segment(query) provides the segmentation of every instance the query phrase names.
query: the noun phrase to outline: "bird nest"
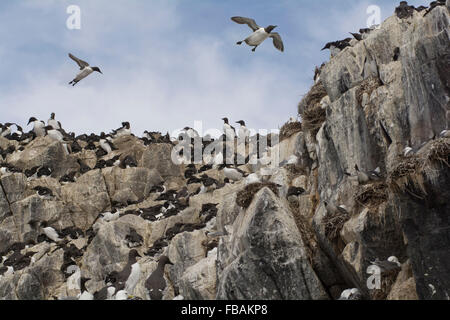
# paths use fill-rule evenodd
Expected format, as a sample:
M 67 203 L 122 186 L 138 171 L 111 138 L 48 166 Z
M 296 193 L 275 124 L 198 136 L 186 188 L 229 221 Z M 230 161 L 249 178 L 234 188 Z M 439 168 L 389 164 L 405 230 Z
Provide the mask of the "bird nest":
M 257 193 L 262 189 L 266 187 L 268 187 L 274 194 L 278 196 L 278 188 L 276 184 L 274 183 L 269 182 L 265 182 L 263 183 L 256 183 L 247 185 L 244 189 L 238 192 L 236 199 L 236 204 L 240 207 L 247 209 L 251 204 L 256 193 Z
M 317 131 L 321 127 L 323 123 L 326 119 L 326 110 L 321 107 L 320 102 L 327 94 L 326 90 L 321 81 L 317 82 L 300 102 L 298 106 L 298 110 L 302 117 L 302 124 L 304 129 L 310 131 Z
M 360 204 L 364 206 L 372 209 L 377 207 L 388 200 L 388 185 L 384 182 L 378 182 L 373 184 L 365 185 L 361 186 L 361 190 L 355 195 L 355 201 Z
M 350 219 L 350 215 L 344 213 L 340 211 L 337 212 L 332 214 L 328 213 L 323 220 L 323 224 L 325 225 L 325 234 L 327 238 L 331 241 L 333 241 L 337 239 L 345 223 Z
M 439 139 L 432 142 L 425 152 L 415 156 L 409 157 L 399 157 L 398 162 L 389 175 L 388 183 L 392 190 L 399 193 L 403 193 L 406 192 L 422 200 L 426 194 L 425 181 L 427 178 L 432 184 L 436 179 L 437 175 L 442 167 L 450 167 L 449 163 L 450 151 L 450 143 L 445 139 Z
M 367 93 L 369 97 L 373 92 L 376 89 L 381 86 L 381 83 L 378 77 L 372 76 L 362 81 L 361 83 L 356 90 L 356 99 L 361 107 L 364 93 Z
M 288 138 L 301 131 L 302 131 L 302 124 L 299 122 L 289 122 L 285 124 L 284 124 L 280 130 L 280 142 Z
M 370 291 L 370 296 L 372 300 L 386 300 L 396 280 L 397 276 L 400 271 L 401 270 L 390 270 L 392 271 L 384 272 L 382 273 L 381 278 L 380 289 L 375 289 Z

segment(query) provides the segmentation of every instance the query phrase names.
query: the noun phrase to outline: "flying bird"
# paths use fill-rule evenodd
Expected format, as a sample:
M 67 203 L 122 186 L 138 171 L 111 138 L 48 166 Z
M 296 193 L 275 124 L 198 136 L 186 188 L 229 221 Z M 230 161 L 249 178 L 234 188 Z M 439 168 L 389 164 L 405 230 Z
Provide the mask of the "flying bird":
M 231 20 L 239 24 L 247 24 L 254 32 L 248 37 L 245 40 L 237 42 L 238 45 L 241 45 L 244 41 L 247 45 L 255 47 L 251 50 L 254 52 L 259 45 L 269 37 L 273 39 L 273 43 L 276 49 L 280 50 L 282 53 L 284 50 L 284 45 L 280 35 L 275 32 L 271 32 L 278 26 L 270 25 L 265 28 L 258 26 L 254 20 L 250 18 L 240 17 L 232 17 Z
M 90 67 L 88 63 L 76 57 L 70 53 L 69 52 L 69 57 L 77 63 L 80 68 L 80 72 L 77 75 L 69 84 L 73 84 L 71 85 L 74 86 L 80 81 L 88 76 L 95 71 L 100 73 L 103 74 L 99 68 L 97 67 Z

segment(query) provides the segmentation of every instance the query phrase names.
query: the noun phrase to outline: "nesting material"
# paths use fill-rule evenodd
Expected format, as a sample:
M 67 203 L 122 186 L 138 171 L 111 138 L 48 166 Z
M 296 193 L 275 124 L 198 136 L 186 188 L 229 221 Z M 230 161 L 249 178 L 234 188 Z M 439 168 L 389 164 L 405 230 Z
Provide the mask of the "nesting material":
M 356 99 L 361 107 L 364 93 L 367 93 L 369 97 L 370 97 L 374 90 L 381 86 L 381 83 L 378 77 L 373 76 L 366 79 L 361 82 L 356 91 Z
M 280 130 L 280 141 L 282 141 L 288 138 L 301 131 L 302 131 L 302 125 L 301 123 L 297 121 L 298 122 L 288 122 L 282 126 L 282 127 Z
M 327 214 L 323 220 L 323 222 L 325 226 L 325 234 L 327 238 L 331 241 L 333 241 L 337 239 L 345 223 L 350 219 L 350 215 L 339 210 L 335 213 L 331 214 Z
M 450 167 L 449 163 L 450 151 L 450 144 L 448 139 L 442 138 L 434 141 L 427 147 L 425 151 L 411 157 L 399 157 L 397 164 L 389 175 L 388 183 L 392 190 L 396 192 L 402 193 L 406 192 L 418 198 L 422 198 L 427 195 L 425 185 L 425 180 L 429 180 L 432 184 L 440 169 L 447 167 Z
M 263 188 L 268 187 L 277 197 L 279 194 L 277 185 L 274 183 L 269 182 L 266 182 L 262 183 L 256 183 L 247 185 L 244 189 L 239 192 L 238 193 L 236 199 L 236 204 L 241 207 L 246 209 L 250 206 L 256 193 L 257 193 Z
M 320 102 L 327 94 L 326 90 L 321 81 L 316 83 L 300 102 L 298 108 L 300 115 L 301 113 L 303 124 L 303 129 L 310 131 L 317 131 L 321 127 L 323 123 L 326 119 L 326 110 L 321 107 Z
M 389 271 L 383 272 L 381 276 L 381 288 L 379 289 L 375 289 L 370 291 L 371 299 L 374 300 L 386 300 L 391 290 L 391 289 L 395 282 L 397 277 L 400 270 L 391 270 Z
M 377 207 L 388 200 L 388 185 L 384 182 L 377 182 L 375 183 L 361 186 L 361 190 L 357 193 L 355 197 L 355 201 L 360 204 L 371 209 Z

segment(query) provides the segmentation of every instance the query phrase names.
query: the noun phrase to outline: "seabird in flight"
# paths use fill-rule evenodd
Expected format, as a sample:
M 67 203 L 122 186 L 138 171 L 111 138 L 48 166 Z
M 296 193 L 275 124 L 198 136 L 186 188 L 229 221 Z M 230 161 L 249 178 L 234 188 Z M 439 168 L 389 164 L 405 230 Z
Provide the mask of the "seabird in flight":
M 278 26 L 270 25 L 265 28 L 263 28 L 257 25 L 254 19 L 242 17 L 232 17 L 231 20 L 239 24 L 247 24 L 254 32 L 248 37 L 245 40 L 237 42 L 238 45 L 241 45 L 244 41 L 247 45 L 255 47 L 251 50 L 254 52 L 259 45 L 269 37 L 273 39 L 273 43 L 276 49 L 280 50 L 282 53 L 284 50 L 284 45 L 282 41 L 281 36 L 275 32 L 271 31 Z
M 100 73 L 102 74 L 101 70 L 97 67 L 90 67 L 88 63 L 76 57 L 70 53 L 69 52 L 69 57 L 77 63 L 80 68 L 80 72 L 77 75 L 69 84 L 71 84 L 74 86 L 80 81 L 88 76 L 95 71 Z

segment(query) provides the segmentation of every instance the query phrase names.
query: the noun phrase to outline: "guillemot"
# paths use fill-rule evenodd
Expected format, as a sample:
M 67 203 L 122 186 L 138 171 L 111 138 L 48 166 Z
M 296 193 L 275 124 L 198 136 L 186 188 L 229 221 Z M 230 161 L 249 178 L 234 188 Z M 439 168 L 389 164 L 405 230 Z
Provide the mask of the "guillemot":
M 222 118 L 222 119 L 224 122 L 223 128 L 225 136 L 227 141 L 234 141 L 236 134 L 235 128 L 230 125 L 229 122 L 228 118 L 224 117 L 226 118 Z
M 50 119 L 47 122 L 47 126 L 50 126 L 54 128 L 52 129 L 58 130 L 62 128 L 60 122 L 56 120 L 55 119 L 55 113 L 51 113 Z
M 112 134 L 111 134 L 114 139 L 122 136 L 129 135 L 131 134 L 131 130 L 130 127 L 131 127 L 129 122 L 122 122 L 122 127 L 116 130 L 113 130 Z
M 151 300 L 162 300 L 163 296 L 164 289 L 166 288 L 166 282 L 164 278 L 164 269 L 166 264 L 174 265 L 167 256 L 163 255 L 159 260 L 158 265 L 156 269 L 149 277 L 145 282 L 145 286 L 148 295 Z
M 237 42 L 238 45 L 241 45 L 244 41 L 247 45 L 255 47 L 251 50 L 254 52 L 259 45 L 268 38 L 270 37 L 273 39 L 273 43 L 276 49 L 280 50 L 282 53 L 284 50 L 284 45 L 280 35 L 275 32 L 271 31 L 278 26 L 270 25 L 265 28 L 263 28 L 257 25 L 254 19 L 242 17 L 236 16 L 238 17 L 232 17 L 231 20 L 239 24 L 247 24 L 254 32 L 248 37 L 245 40 Z
M 95 71 L 100 73 L 102 74 L 101 70 L 97 67 L 90 67 L 88 63 L 76 57 L 70 53 L 69 52 L 69 57 L 77 63 L 81 70 L 76 76 L 69 84 L 73 84 L 71 85 L 74 86 L 80 81 L 88 76 Z
M 119 272 L 116 273 L 116 281 L 114 284 L 115 289 L 116 287 L 116 291 L 119 291 L 124 289 L 126 285 L 126 283 L 129 277 L 132 272 L 132 267 L 136 262 L 137 264 L 137 257 L 141 257 L 138 252 L 134 249 L 129 252 L 129 254 L 128 261 L 124 268 Z
M 40 121 L 35 118 L 36 117 L 31 117 L 29 120 L 28 125 L 33 124 L 33 129 L 32 129 L 34 133 L 37 137 L 42 137 L 46 135 L 45 124 L 43 121 Z
M 332 57 L 336 56 L 337 54 L 346 48 L 346 47 L 351 46 L 350 44 L 351 38 L 347 38 L 345 39 L 327 43 L 321 50 L 329 49 Z
M 240 140 L 245 142 L 247 143 L 249 139 L 250 135 L 250 133 L 249 129 L 247 129 L 245 122 L 242 120 L 235 122 L 241 125 L 240 126 L 238 133 L 238 136 Z

